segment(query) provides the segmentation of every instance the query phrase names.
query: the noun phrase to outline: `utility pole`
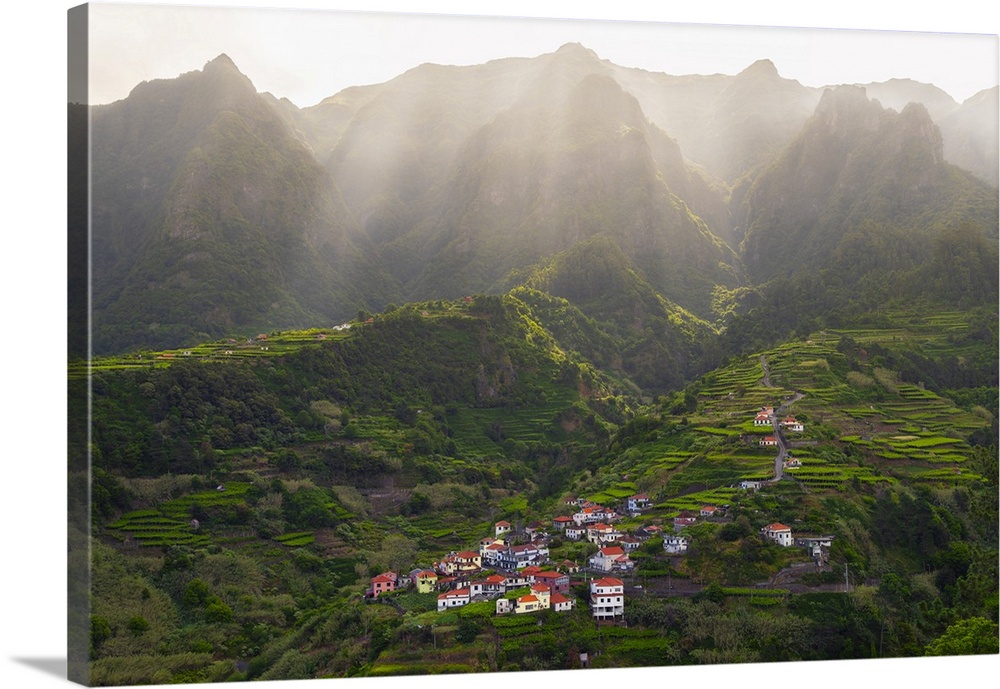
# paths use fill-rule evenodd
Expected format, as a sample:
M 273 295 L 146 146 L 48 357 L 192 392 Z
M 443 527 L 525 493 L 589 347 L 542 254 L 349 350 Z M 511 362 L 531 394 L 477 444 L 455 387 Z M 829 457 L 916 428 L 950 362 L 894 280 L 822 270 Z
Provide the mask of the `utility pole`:
M 849 592 L 849 582 L 848 565 L 845 561 L 845 593 Z

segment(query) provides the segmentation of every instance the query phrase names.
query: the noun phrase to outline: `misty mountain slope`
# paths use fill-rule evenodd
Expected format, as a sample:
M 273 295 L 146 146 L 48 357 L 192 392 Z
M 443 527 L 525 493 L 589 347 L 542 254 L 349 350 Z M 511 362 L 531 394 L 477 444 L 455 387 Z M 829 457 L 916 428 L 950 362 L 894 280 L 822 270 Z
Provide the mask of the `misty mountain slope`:
M 692 376 L 702 371 L 715 331 L 708 323 L 663 297 L 636 269 L 625 254 L 610 237 L 598 235 L 550 257 L 524 272 L 511 276 L 511 280 L 521 284 L 511 293 L 530 304 L 541 322 L 564 342 L 601 367 L 623 371 L 642 388 L 649 390 L 676 389 Z M 597 334 L 570 319 L 569 328 L 564 321 L 567 309 L 562 300 L 580 311 L 590 324 L 596 325 Z M 603 343 L 606 337 L 611 337 L 615 346 L 609 350 Z
M 909 79 L 894 78 L 883 82 L 873 82 L 857 86 L 864 88 L 869 98 L 877 101 L 884 107 L 900 112 L 911 102 L 924 105 L 932 119 L 938 123 L 959 108 L 959 104 L 948 94 L 941 89 L 933 85 Z
M 927 247 L 931 238 L 948 226 L 972 224 L 984 235 L 995 240 L 997 233 L 997 200 L 995 190 L 944 161 L 941 134 L 923 106 L 910 104 L 899 114 L 868 99 L 863 88 L 841 87 L 827 91 L 803 131 L 751 185 L 743 200 L 739 216 L 745 232 L 741 253 L 751 275 L 757 282 L 823 267 L 846 234 L 868 222 L 897 228 L 906 239 Z
M 615 78 L 638 99 L 650 119 L 678 141 L 685 157 L 703 167 L 713 175 L 730 183 L 771 157 L 796 135 L 818 102 L 821 91 L 781 77 L 771 60 L 759 60 L 735 76 L 721 75 L 678 77 L 625 68 L 615 68 Z
M 885 109 L 852 86 L 825 94 L 780 76 L 773 63 L 761 59 L 737 75 L 669 76 L 615 65 L 577 43 L 534 58 L 507 58 L 472 66 L 420 65 L 385 83 L 348 88 L 308 109 L 257 90 L 224 54 L 198 71 L 138 85 L 124 101 L 93 108 L 93 290 L 95 346 L 100 351 L 185 343 L 234 333 L 327 323 L 391 302 L 440 299 L 510 289 L 509 278 L 595 237 L 606 237 L 658 296 L 709 321 L 766 297 L 756 288 L 779 277 L 841 264 L 853 279 L 863 269 L 884 283 L 894 271 L 914 272 L 968 249 L 972 257 L 959 284 L 973 285 L 995 256 L 997 192 L 948 162 L 958 162 L 988 181 L 996 178 L 996 88 L 943 115 L 940 130 L 922 105 Z M 915 98 L 927 100 L 935 113 L 948 111 L 948 97 L 931 85 L 896 80 L 869 86 L 893 104 Z
M 222 55 L 203 69 L 177 80 L 139 89 L 128 99 L 95 114 L 94 269 L 103 281 L 95 281 L 95 347 L 99 349 L 112 343 L 152 344 L 205 334 L 216 336 L 240 327 L 305 324 L 354 314 L 358 304 L 392 294 L 391 281 L 375 260 L 347 237 L 355 221 L 322 168 L 229 59 Z M 123 138 L 112 135 L 122 129 L 132 135 Z
M 1000 119 L 1000 86 L 979 92 L 963 102 L 960 107 L 939 121 L 944 139 L 944 151 L 945 159 L 971 172 L 981 179 L 996 186 L 1000 183 L 998 150 L 1000 150 L 1000 137 L 997 132 Z
M 654 155 L 652 143 L 666 160 L 670 146 L 661 132 L 648 125 L 637 102 L 607 76 L 591 75 L 568 88 L 557 71 L 547 80 L 541 80 L 517 103 L 469 138 L 458 160 L 451 185 L 443 189 L 438 205 L 442 211 L 395 246 L 401 260 L 410 260 L 423 249 L 435 254 L 414 284 L 413 294 L 422 297 L 443 288 L 445 294 L 491 287 L 513 269 L 525 266 L 597 234 L 609 234 L 654 285 L 674 300 L 701 313 L 709 313 L 710 292 L 716 283 L 734 283 L 736 256 L 668 187 Z M 672 163 L 684 166 L 678 155 Z

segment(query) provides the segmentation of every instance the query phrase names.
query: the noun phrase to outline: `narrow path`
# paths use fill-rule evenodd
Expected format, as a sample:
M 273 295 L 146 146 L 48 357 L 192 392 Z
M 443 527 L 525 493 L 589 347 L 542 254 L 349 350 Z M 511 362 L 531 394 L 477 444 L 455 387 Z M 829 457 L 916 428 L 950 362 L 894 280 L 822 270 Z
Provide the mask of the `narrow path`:
M 796 392 L 793 396 L 778 407 L 771 413 L 770 418 L 775 437 L 778 442 L 779 451 L 774 461 L 774 477 L 771 481 L 780 481 L 783 476 L 783 465 L 789 451 L 789 444 L 782 431 L 779 419 L 791 405 L 805 397 L 804 393 Z M 772 388 L 778 387 L 771 383 L 769 370 L 766 355 L 761 354 L 760 363 L 764 373 L 762 380 L 764 386 Z

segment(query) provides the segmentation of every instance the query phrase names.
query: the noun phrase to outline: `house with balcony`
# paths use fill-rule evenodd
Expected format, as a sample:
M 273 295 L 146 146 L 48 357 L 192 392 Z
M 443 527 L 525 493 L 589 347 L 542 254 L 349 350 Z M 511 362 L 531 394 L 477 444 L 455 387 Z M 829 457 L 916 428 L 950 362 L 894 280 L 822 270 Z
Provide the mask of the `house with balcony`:
M 570 578 L 568 574 L 552 571 L 543 571 L 534 574 L 532 578 L 534 583 L 538 583 L 546 585 L 552 593 L 558 593 L 565 594 L 569 592 L 570 586 Z
M 685 552 L 688 548 L 689 542 L 686 537 L 678 535 L 668 535 L 664 537 L 663 544 L 664 549 L 667 554 L 680 554 Z
M 624 584 L 621 580 L 611 577 L 606 577 L 590 581 L 590 606 L 593 617 L 597 620 L 612 620 L 624 618 Z

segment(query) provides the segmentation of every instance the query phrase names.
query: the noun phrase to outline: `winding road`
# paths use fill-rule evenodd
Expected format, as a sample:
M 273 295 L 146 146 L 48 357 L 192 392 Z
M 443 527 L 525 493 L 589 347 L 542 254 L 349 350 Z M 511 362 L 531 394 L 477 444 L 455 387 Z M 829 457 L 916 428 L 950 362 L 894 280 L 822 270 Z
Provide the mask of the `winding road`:
M 804 397 L 803 393 L 796 392 L 793 396 L 772 412 L 769 416 L 774 431 L 774 435 L 778 442 L 779 451 L 774 462 L 774 477 L 771 481 L 780 481 L 783 476 L 783 464 L 788 455 L 789 445 L 781 429 L 779 418 L 784 414 L 790 406 Z M 760 355 L 760 362 L 764 374 L 762 380 L 764 386 L 773 388 L 777 387 L 770 382 L 770 374 L 765 355 Z

